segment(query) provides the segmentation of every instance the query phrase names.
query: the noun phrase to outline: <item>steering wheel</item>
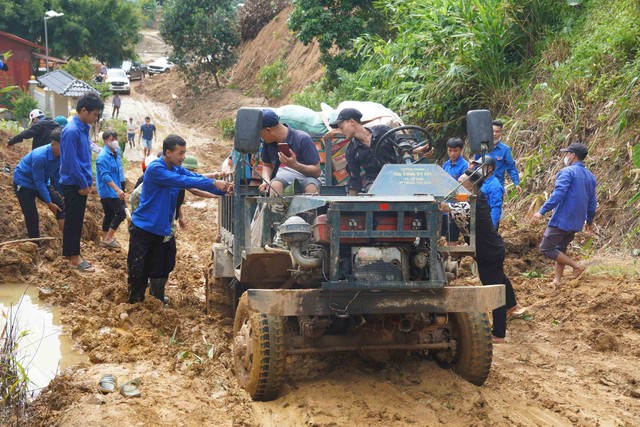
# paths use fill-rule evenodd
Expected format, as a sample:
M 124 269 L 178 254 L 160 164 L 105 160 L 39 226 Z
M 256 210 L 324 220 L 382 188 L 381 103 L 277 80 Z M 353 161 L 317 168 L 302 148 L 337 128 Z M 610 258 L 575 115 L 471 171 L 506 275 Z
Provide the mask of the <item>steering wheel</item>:
M 374 154 L 379 161 L 384 164 L 407 164 L 414 163 L 412 155 L 413 150 L 426 146 L 433 147 L 432 139 L 427 130 L 421 127 L 413 125 L 408 125 L 392 129 L 387 132 L 381 137 L 373 148 Z

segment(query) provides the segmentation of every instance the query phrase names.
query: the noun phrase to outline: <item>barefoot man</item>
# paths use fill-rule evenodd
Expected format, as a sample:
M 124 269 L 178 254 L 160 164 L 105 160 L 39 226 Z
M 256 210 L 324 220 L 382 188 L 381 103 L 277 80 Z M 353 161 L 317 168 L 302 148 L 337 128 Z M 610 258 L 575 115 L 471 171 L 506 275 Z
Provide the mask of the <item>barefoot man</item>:
M 560 149 L 565 154 L 563 159 L 565 166 L 556 176 L 555 188 L 549 199 L 533 217 L 534 222 L 541 221 L 546 212 L 555 210 L 544 233 L 540 248 L 542 254 L 555 261 L 554 287 L 560 283 L 565 266 L 570 266 L 574 270 L 571 279 L 575 279 L 585 271 L 586 267 L 566 255 L 566 250 L 577 232 L 581 231 L 586 222 L 587 232 L 591 231 L 596 210 L 596 196 L 595 192 L 596 180 L 593 174 L 584 166 L 583 161 L 588 153 L 588 149 L 583 143 L 572 143 L 568 148 Z

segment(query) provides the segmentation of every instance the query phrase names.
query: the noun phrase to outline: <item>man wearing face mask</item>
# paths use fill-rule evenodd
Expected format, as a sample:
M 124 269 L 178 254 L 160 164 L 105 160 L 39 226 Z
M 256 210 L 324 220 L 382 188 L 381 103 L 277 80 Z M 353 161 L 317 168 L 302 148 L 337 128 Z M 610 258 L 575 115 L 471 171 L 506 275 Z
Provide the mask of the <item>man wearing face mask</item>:
M 121 173 L 123 169 L 120 149 L 118 144 L 116 132 L 110 130 L 103 133 L 102 138 L 104 142 L 104 146 L 98 155 L 96 161 L 96 173 L 97 177 L 96 182 L 98 193 L 100 197 L 104 212 L 104 217 L 102 225 L 103 237 L 100 245 L 110 248 L 119 248 L 120 244 L 115 240 L 114 236 L 116 231 L 119 226 L 126 218 L 125 205 L 125 194 L 122 188 Z
M 539 222 L 548 211 L 555 210 L 544 233 L 540 248 L 542 254 L 555 261 L 554 287 L 560 283 L 564 269 L 567 265 L 573 268 L 572 280 L 578 277 L 587 269 L 584 265 L 578 263 L 566 255 L 567 248 L 577 232 L 581 231 L 586 222 L 587 231 L 591 231 L 596 210 L 596 180 L 593 174 L 584 166 L 583 161 L 588 153 L 588 149 L 583 143 L 572 143 L 569 147 L 560 150 L 566 154 L 563 159 L 565 166 L 557 175 L 554 191 L 539 211 L 533 217 L 533 222 Z

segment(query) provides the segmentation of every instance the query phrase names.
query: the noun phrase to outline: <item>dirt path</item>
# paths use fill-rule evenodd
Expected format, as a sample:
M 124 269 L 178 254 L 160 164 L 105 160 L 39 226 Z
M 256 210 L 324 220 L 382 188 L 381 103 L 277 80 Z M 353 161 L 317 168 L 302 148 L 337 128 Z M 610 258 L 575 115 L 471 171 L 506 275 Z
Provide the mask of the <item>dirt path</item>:
M 138 307 L 126 304 L 126 250 L 111 252 L 96 245 L 97 225 L 93 225 L 83 252 L 99 269 L 93 276 L 72 272 L 52 253 L 26 246 L 24 250 L 0 250 L 0 261 L 33 257 L 33 268 L 16 273 L 42 288 L 41 298 L 62 307 L 63 320 L 73 338 L 88 355 L 93 364 L 71 368 L 57 377 L 36 402 L 31 425 L 219 426 L 224 425 L 273 426 L 310 426 L 497 425 L 550 426 L 579 425 L 624 426 L 640 425 L 640 279 L 633 260 L 626 259 L 614 264 L 610 255 L 593 260 L 589 271 L 581 281 L 568 282 L 558 290 L 550 290 L 545 279 L 526 279 L 521 272 L 548 269 L 552 265 L 537 258 L 535 244 L 522 244 L 524 234 L 537 239 L 542 230 L 526 230 L 527 226 L 505 225 L 506 238 L 515 243 L 507 266 L 521 304 L 530 306 L 528 319 L 510 322 L 509 343 L 495 346 L 493 369 L 484 387 L 473 386 L 451 372 L 438 368 L 433 361 L 410 357 L 380 366 L 350 354 L 289 358 L 286 379 L 281 398 L 267 403 L 251 402 L 234 378 L 231 356 L 231 320 L 221 313 L 205 314 L 203 270 L 208 261 L 217 221 L 216 202 L 189 197 L 184 209 L 189 224 L 178 236 L 178 261 L 167 291 L 172 303 L 165 309 L 151 297 Z M 189 151 L 197 155 L 205 170 L 215 170 L 232 144 L 177 121 L 167 106 L 135 93 L 123 98 L 122 117 L 132 116 L 139 122 L 148 114 L 159 129 L 158 140 L 172 132 L 186 136 Z M 137 377 L 143 381 L 141 398 L 128 400 L 118 394 L 97 396 L 94 383 L 105 373 L 115 373 L 121 382 Z M 102 217 L 96 196 L 89 199 L 88 223 L 97 223 Z M 132 157 L 127 176 L 131 182 L 139 175 L 139 165 Z M 123 226 L 116 237 L 127 247 L 127 234 Z M 3 230 L 17 229 L 22 225 L 14 218 Z M 48 219 L 43 226 L 55 236 L 56 230 Z M 10 183 L 0 176 L 2 189 Z

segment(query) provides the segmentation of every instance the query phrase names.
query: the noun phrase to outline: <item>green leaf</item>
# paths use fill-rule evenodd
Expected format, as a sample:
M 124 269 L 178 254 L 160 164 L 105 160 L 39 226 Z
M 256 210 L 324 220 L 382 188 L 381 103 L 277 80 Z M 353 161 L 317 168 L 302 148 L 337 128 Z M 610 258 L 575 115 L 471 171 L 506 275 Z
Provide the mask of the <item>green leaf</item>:
M 640 168 L 640 143 L 635 145 L 632 148 L 632 161 L 634 165 L 636 168 Z

